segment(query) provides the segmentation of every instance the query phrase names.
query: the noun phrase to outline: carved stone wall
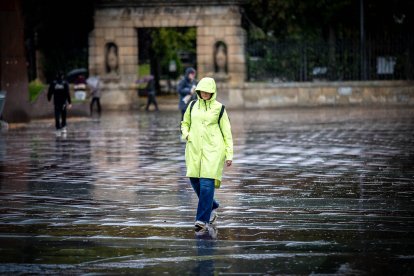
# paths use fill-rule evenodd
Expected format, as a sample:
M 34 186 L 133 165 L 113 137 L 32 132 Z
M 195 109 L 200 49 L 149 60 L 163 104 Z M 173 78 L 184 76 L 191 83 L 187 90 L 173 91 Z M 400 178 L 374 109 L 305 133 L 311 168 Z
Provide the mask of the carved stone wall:
M 135 7 L 131 6 L 121 7 L 113 7 L 104 5 L 95 9 L 95 29 L 91 32 L 89 40 L 89 66 L 90 72 L 97 74 L 103 79 L 104 84 L 101 102 L 106 108 L 119 109 L 135 108 L 138 99 L 134 90 L 134 83 L 138 66 L 138 28 L 161 27 L 197 27 L 197 62 L 198 78 L 206 76 L 215 76 L 214 59 L 215 46 L 218 41 L 224 42 L 227 47 L 227 73 L 223 78 L 222 74 L 217 77 L 231 86 L 240 85 L 244 82 L 246 73 L 244 52 L 245 38 L 245 32 L 241 27 L 241 15 L 239 11 L 239 5 L 221 5 L 199 6 L 195 5 L 191 6 L 157 6 L 153 7 L 145 6 Z M 114 43 L 118 50 L 118 71 L 108 73 L 107 66 L 107 45 Z

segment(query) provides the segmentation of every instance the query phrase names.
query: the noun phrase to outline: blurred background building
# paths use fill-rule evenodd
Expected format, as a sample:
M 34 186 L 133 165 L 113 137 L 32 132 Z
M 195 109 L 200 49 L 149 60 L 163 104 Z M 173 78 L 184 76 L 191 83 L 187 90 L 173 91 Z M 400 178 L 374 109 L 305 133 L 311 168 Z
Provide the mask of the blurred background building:
M 4 118 L 9 121 L 20 121 L 39 114 L 39 106 L 45 105 L 42 94 L 57 70 L 69 71 L 83 67 L 90 76 L 99 75 L 103 81 L 102 105 L 107 109 L 138 109 L 140 105 L 137 81 L 150 74 L 154 75 L 158 94 L 172 94 L 186 66 L 197 68 L 198 77 L 213 76 L 219 83 L 221 99 L 227 106 L 240 108 L 290 106 L 368 104 L 413 104 L 414 42 L 414 2 L 407 0 L 337 0 L 238 0 L 194 1 L 93 0 L 87 1 L 11 0 L 0 3 L 1 21 L 1 46 L 0 89 L 7 91 Z

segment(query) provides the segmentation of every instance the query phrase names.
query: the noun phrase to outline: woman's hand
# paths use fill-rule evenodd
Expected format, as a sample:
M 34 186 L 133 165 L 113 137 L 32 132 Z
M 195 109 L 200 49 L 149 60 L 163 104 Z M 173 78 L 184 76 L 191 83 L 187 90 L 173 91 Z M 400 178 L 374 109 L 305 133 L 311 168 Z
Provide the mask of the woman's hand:
M 232 160 L 226 160 L 225 162 L 227 167 L 230 167 L 232 164 Z

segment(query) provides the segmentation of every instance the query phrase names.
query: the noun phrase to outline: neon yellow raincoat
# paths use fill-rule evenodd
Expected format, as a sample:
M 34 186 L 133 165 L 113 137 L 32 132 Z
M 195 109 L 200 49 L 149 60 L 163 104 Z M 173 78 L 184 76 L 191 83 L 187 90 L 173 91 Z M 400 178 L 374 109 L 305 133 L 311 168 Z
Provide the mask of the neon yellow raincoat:
M 222 104 L 216 101 L 217 93 L 215 82 L 213 78 L 206 77 L 201 79 L 196 88 L 197 95 L 198 99 L 190 112 L 190 104 L 184 115 L 183 121 L 181 123 L 182 139 L 187 139 L 185 156 L 187 171 L 186 176 L 196 178 L 206 178 L 215 179 L 217 188 L 220 184 L 225 160 L 233 160 L 233 144 L 230 121 L 225 109 L 219 123 L 218 121 Z M 209 100 L 203 100 L 200 95 L 200 91 L 208 92 L 213 94 Z

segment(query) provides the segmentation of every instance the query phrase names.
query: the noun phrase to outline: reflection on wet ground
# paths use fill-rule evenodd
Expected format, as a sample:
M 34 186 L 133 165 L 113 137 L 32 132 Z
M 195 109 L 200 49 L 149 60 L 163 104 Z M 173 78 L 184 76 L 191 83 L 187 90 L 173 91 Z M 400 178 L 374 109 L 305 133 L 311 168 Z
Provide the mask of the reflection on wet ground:
M 350 108 L 324 108 L 320 109 L 289 109 L 258 111 L 230 111 L 235 145 L 234 166 L 226 170 L 222 188 L 216 193 L 221 206 L 217 228 L 207 235 L 195 235 L 193 228 L 196 199 L 184 174 L 184 144 L 179 141 L 179 114 L 175 112 L 106 114 L 100 121 L 87 119 L 71 123 L 67 137 L 54 137 L 52 122 L 34 122 L 25 128 L 0 133 L 0 249 L 0 274 L 51 273 L 82 274 L 86 273 L 177 274 L 350 274 L 381 274 L 410 275 L 414 269 L 414 184 L 414 109 L 402 108 Z

